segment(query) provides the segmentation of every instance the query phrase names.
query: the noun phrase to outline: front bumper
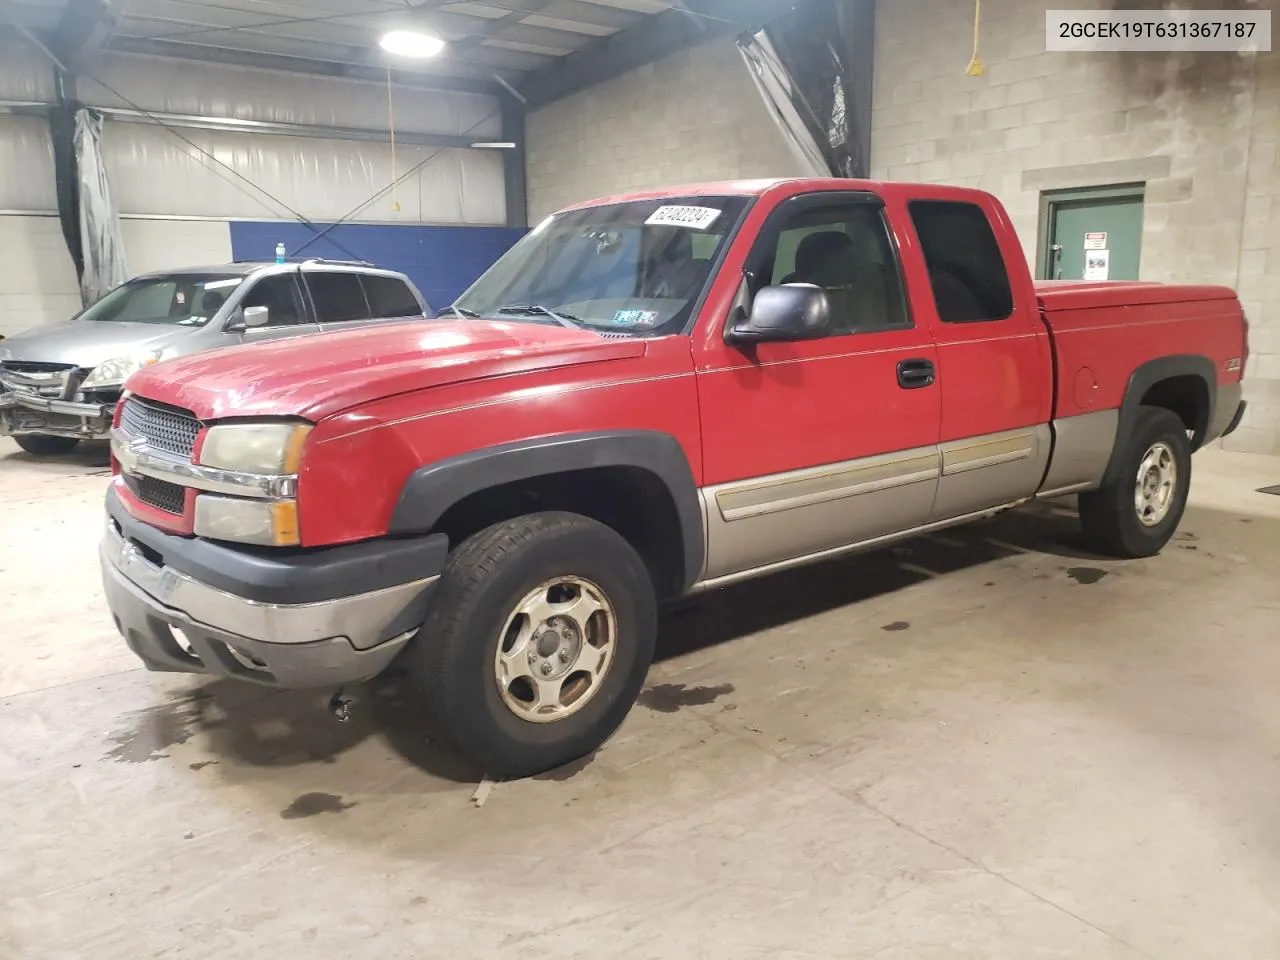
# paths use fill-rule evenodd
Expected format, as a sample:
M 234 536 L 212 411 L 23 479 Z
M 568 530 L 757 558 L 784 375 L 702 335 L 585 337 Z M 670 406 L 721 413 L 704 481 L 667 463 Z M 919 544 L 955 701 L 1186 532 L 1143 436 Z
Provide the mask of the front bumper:
M 0 395 L 0 435 L 22 435 L 33 434 L 61 436 L 83 440 L 108 439 L 115 410 L 115 404 L 79 403 L 67 400 L 47 398 L 15 391 L 2 391 Z
M 151 670 L 232 677 L 273 686 L 300 688 L 334 686 L 366 680 L 381 672 L 416 634 L 447 554 L 447 538 L 439 535 L 408 541 L 380 541 L 318 550 L 246 551 L 203 540 L 167 534 L 130 517 L 112 492 L 108 497 L 108 522 L 99 553 L 107 602 L 117 626 L 129 646 Z

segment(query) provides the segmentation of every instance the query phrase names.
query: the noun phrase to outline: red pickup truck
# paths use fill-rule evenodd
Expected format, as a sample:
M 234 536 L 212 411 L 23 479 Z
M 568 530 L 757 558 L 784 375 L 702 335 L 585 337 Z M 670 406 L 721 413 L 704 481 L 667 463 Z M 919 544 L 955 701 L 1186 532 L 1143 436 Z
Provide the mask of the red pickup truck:
M 226 675 L 278 686 L 336 686 L 376 676 L 400 656 L 434 717 L 435 732 L 496 777 L 550 769 L 593 750 L 622 722 L 641 688 L 654 649 L 657 602 L 1004 511 L 1033 498 L 1078 493 L 1083 527 L 1103 548 L 1127 558 L 1155 554 L 1171 537 L 1185 508 L 1193 450 L 1231 431 L 1239 420 L 1248 326 L 1230 288 L 1139 283 L 1033 283 L 1007 214 L 991 195 L 968 189 L 844 180 L 719 183 L 601 200 L 558 213 L 537 226 L 436 320 L 214 352 L 155 365 L 132 377 L 113 429 L 114 476 L 101 555 L 107 600 L 126 641 L 151 669 Z

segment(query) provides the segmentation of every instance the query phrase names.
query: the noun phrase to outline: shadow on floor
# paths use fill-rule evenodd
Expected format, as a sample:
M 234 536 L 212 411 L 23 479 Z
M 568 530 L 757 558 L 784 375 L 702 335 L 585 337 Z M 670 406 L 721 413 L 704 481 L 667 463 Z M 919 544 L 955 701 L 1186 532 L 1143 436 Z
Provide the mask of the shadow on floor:
M 665 660 L 832 610 L 890 594 L 936 576 L 946 575 L 1024 553 L 1043 553 L 1081 562 L 1107 559 L 1089 548 L 1079 531 L 1078 516 L 1073 505 L 1039 502 L 985 521 L 961 526 L 847 558 L 798 568 L 680 601 L 668 609 L 663 618 L 656 659 Z
M 209 737 L 211 754 L 251 767 L 285 768 L 306 763 L 328 763 L 372 736 L 380 736 L 407 761 L 434 776 L 453 782 L 476 782 L 481 774 L 432 741 L 425 711 L 414 699 L 401 672 L 345 691 L 351 699 L 348 721 L 340 722 L 330 708 L 331 691 L 277 691 L 233 681 L 214 681 L 174 698 L 172 703 L 138 712 L 127 727 L 112 737 L 111 759 L 139 763 L 169 756 L 165 751 L 201 732 Z M 657 659 L 667 659 L 894 592 L 936 576 L 968 569 L 1027 552 L 1047 553 L 1070 559 L 1099 559 L 1080 542 L 1076 512 L 1059 504 L 1036 504 L 1000 517 L 837 561 L 800 568 L 683 601 L 664 610 L 660 623 Z
M 81 441 L 70 453 L 54 456 L 37 456 L 24 452 L 15 444 L 7 448 L 7 452 L 0 452 L 0 466 L 22 466 L 43 474 L 56 475 L 79 475 L 92 474 L 110 467 L 110 444 L 106 441 Z

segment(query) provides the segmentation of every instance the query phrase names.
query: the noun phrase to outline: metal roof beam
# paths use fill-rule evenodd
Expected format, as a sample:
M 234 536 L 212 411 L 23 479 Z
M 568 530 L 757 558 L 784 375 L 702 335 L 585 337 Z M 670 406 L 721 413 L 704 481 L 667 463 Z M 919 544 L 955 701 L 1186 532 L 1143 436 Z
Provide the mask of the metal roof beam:
M 716 37 L 729 35 L 763 24 L 788 11 L 795 5 L 795 0 L 684 0 L 678 6 L 647 17 L 640 22 L 611 36 L 600 39 L 582 50 L 533 71 L 519 87 L 531 107 L 549 103 L 633 70 L 683 49 Z

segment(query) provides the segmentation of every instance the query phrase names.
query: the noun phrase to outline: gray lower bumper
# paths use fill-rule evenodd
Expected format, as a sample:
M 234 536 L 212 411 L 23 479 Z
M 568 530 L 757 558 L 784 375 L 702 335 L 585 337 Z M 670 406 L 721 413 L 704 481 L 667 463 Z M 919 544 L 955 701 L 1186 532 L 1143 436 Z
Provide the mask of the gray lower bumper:
M 253 601 L 219 590 L 166 566 L 157 565 L 109 524 L 100 549 L 105 594 L 114 620 L 129 646 L 151 670 L 233 677 L 267 685 L 299 688 L 333 686 L 369 679 L 384 670 L 415 634 L 437 579 L 436 575 L 376 591 L 312 603 L 278 604 Z
M 108 438 L 114 414 L 114 406 L 74 402 L 65 400 L 47 398 L 15 392 L 0 392 L 0 435 L 52 435 L 87 440 Z

